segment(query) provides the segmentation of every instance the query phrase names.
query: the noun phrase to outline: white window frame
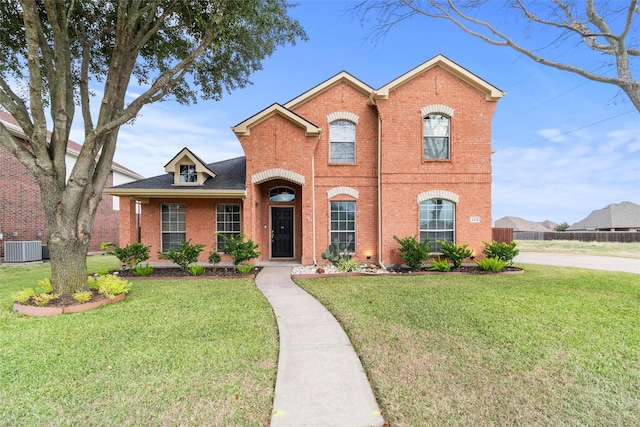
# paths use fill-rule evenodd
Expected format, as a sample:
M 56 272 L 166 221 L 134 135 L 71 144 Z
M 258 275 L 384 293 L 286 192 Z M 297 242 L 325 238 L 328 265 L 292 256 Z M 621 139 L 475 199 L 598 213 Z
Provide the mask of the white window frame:
M 436 240 L 445 240 L 455 242 L 455 215 L 456 203 L 450 200 L 444 199 L 429 199 L 419 203 L 419 224 L 420 242 L 424 241 L 426 237 L 429 238 L 429 242 L 433 247 L 434 253 L 441 253 L 440 246 Z M 435 211 L 431 208 L 434 202 L 441 205 L 444 209 L 440 208 L 440 213 L 434 216 Z M 443 213 L 447 215 L 442 216 Z
M 329 155 L 329 163 L 336 164 L 356 164 L 356 123 L 350 120 L 338 119 L 340 120 L 335 120 L 330 123 L 330 132 Z M 337 131 L 338 126 L 343 127 L 348 127 L 352 129 L 353 136 L 352 140 L 338 140 L 339 136 L 338 135 L 342 133 Z M 351 153 L 348 153 L 346 157 L 343 153 L 334 153 L 334 148 L 347 146 L 351 145 Z
M 337 237 L 340 241 L 340 243 L 347 243 L 347 236 L 352 234 L 353 238 L 348 247 L 343 253 L 355 253 L 356 249 L 356 232 L 357 206 L 355 201 L 343 201 L 337 200 L 335 201 L 330 201 L 329 210 L 329 231 L 330 244 L 332 244 Z M 341 206 L 352 206 L 352 209 L 346 211 L 342 211 L 338 208 Z M 353 216 L 352 220 L 348 218 L 350 212 Z M 335 212 L 337 217 L 333 217 Z
M 451 157 L 451 145 L 450 140 L 451 122 L 451 118 L 447 115 L 439 113 L 431 113 L 423 117 L 423 160 L 449 160 Z M 446 120 L 446 127 L 441 126 Z M 446 149 L 446 153 L 441 151 Z M 429 147 L 429 154 L 427 147 Z
M 196 164 L 183 164 L 179 166 L 179 182 L 183 184 L 193 183 L 197 183 L 198 179 L 196 168 Z
M 224 236 L 228 238 L 239 235 L 241 234 L 242 218 L 242 211 L 240 203 L 216 203 L 216 247 L 219 252 L 225 241 Z M 226 211 L 227 206 L 234 209 L 230 212 Z M 237 219 L 232 218 L 237 214 Z
M 186 205 L 182 203 L 165 203 L 161 205 L 160 213 L 161 215 L 161 252 L 166 252 L 172 248 L 177 246 L 180 241 L 186 241 Z

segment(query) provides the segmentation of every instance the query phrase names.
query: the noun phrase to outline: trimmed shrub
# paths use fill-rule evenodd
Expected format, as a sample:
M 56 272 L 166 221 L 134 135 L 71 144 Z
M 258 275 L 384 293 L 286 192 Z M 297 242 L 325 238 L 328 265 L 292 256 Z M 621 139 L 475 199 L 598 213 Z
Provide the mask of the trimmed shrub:
M 507 265 L 511 266 L 513 264 L 513 260 L 519 253 L 519 249 L 516 248 L 516 242 L 514 241 L 509 244 L 493 241 L 492 243 L 482 242 L 486 245 L 482 252 L 486 258 L 496 258 L 502 261 Z
M 109 254 L 115 255 L 121 263 L 125 264 L 130 269 L 131 269 L 142 262 L 149 259 L 150 246 L 147 246 L 139 242 L 135 242 L 122 248 L 120 248 L 111 243 L 102 244 L 109 247 L 113 246 L 115 248 L 107 252 Z
M 191 245 L 191 238 L 187 241 L 180 241 L 180 242 L 177 248 L 172 248 L 166 252 L 158 252 L 158 258 L 170 260 L 179 266 L 183 272 L 187 272 L 189 265 L 197 261 L 200 253 L 204 250 L 205 246 L 206 245 L 200 244 Z
M 238 266 L 246 261 L 259 257 L 261 253 L 255 250 L 260 247 L 249 238 L 246 242 L 244 239 L 249 236 L 243 234 L 230 237 L 221 235 L 225 241 L 224 245 L 219 250 L 232 257 L 234 266 Z M 220 259 L 218 254 L 218 263 Z M 220 233 L 216 233 L 217 236 Z M 211 254 L 210 259 L 211 261 Z
M 411 236 L 401 239 L 394 235 L 393 238 L 400 244 L 399 255 L 408 266 L 413 269 L 418 270 L 421 268 L 423 262 L 428 260 L 430 258 L 430 254 L 433 250 L 433 246 L 429 243 L 429 239 L 425 239 L 424 241 L 420 242 L 416 236 Z
M 456 269 L 460 267 L 465 259 L 470 257 L 473 255 L 473 251 L 467 248 L 469 244 L 462 244 L 458 245 L 452 242 L 448 241 L 438 240 L 442 252 L 444 256 L 450 260 L 453 264 L 453 268 Z

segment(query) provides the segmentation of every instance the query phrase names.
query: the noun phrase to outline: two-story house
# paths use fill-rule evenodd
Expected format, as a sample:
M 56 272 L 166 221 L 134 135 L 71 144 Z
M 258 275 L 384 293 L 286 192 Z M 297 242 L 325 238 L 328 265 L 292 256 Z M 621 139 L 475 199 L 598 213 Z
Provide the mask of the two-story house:
M 341 72 L 284 104 L 274 104 L 232 127 L 246 156 L 209 164 L 185 147 L 164 167 L 168 174 L 110 188 L 107 192 L 121 197 L 120 243 L 136 242 L 138 224 L 134 221 L 137 203 L 141 204 L 141 242 L 152 246 L 152 261 L 157 251 L 164 251 L 181 240 L 205 244 L 213 251 L 220 244 L 223 234 L 245 233 L 260 246 L 261 260 L 298 260 L 303 264 L 322 263 L 321 254 L 335 238 L 345 243 L 358 261 L 399 265 L 398 244 L 392 236 L 404 237 L 416 235 L 433 241 L 446 240 L 469 244 L 478 254 L 491 237 L 491 122 L 497 102 L 504 95 L 502 91 L 444 56 L 438 55 L 376 90 L 347 72 Z M 201 262 L 208 258 L 206 250 L 201 256 Z

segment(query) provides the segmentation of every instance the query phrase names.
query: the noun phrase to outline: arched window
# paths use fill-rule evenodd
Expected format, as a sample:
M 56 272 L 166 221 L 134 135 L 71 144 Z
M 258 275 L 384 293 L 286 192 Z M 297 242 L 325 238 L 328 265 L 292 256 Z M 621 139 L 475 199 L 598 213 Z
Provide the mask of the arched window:
M 430 199 L 419 203 L 420 210 L 419 217 L 420 240 L 423 241 L 428 238 L 434 248 L 434 252 L 438 253 L 441 252 L 440 247 L 436 240 L 444 240 L 454 242 L 455 234 L 455 203 L 445 199 Z
M 292 189 L 285 187 L 278 187 L 271 189 L 269 194 L 269 198 L 271 202 L 291 202 L 295 200 L 295 193 Z
M 450 159 L 450 119 L 448 116 L 441 114 L 430 114 L 424 117 L 424 159 Z
M 330 163 L 355 163 L 355 146 L 356 136 L 355 123 L 347 120 L 336 120 L 330 123 Z

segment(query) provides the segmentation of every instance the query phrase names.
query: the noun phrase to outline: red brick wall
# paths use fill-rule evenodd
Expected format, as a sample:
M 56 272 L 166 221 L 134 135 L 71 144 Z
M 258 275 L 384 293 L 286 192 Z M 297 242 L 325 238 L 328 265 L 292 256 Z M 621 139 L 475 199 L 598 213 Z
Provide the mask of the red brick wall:
M 41 201 L 39 188 L 33 175 L 4 147 L 0 145 L 0 230 L 3 234 L 3 240 L 0 244 L 0 257 L 4 258 L 4 241 L 19 240 L 42 240 L 46 245 L 46 223 L 44 209 Z M 118 212 L 112 210 L 112 196 L 105 195 L 99 205 L 94 224 L 94 229 L 89 250 L 96 251 L 100 249 L 100 244 L 105 241 L 118 242 Z M 108 178 L 107 186 L 112 185 L 112 174 Z M 17 239 L 12 236 L 13 232 L 19 233 Z M 38 238 L 36 233 L 41 231 L 42 237 Z

